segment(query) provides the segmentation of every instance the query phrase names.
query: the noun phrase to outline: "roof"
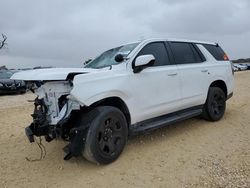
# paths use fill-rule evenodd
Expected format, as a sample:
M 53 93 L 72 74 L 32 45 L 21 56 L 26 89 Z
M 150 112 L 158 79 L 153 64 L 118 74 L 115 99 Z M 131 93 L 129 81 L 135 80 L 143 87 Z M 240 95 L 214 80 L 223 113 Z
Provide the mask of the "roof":
M 184 39 L 170 38 L 150 38 L 148 39 L 143 40 L 140 42 L 147 42 L 162 41 L 169 41 L 182 42 L 195 43 L 202 44 L 206 44 L 215 45 L 218 43 L 212 42 L 203 41 L 193 40 Z

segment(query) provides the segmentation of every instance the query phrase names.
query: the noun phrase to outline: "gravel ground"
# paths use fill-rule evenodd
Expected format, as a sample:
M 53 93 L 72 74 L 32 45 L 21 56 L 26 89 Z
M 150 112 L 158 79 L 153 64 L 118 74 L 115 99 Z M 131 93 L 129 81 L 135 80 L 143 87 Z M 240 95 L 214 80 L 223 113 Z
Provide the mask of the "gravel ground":
M 30 94 L 5 96 L 0 96 L 0 187 L 81 187 L 198 187 L 223 187 L 233 188 L 237 187 L 246 188 L 250 187 L 250 98 L 250 72 L 236 72 L 236 84 L 234 97 L 228 101 L 226 113 L 222 120 L 214 123 L 195 118 L 160 129 L 146 135 L 141 135 L 134 138 L 130 139 L 124 151 L 119 159 L 110 165 L 104 166 L 99 166 L 92 164 L 80 157 L 71 159 L 70 161 L 64 161 L 62 148 L 66 145 L 64 142 L 57 140 L 47 143 L 43 140 L 47 153 L 46 157 L 43 160 L 35 162 L 26 161 L 26 157 L 35 159 L 40 157 L 40 150 L 36 144 L 30 144 L 24 134 L 24 128 L 30 123 L 31 119 L 30 115 L 33 109 L 32 104 L 27 102 L 28 99 L 34 99 L 34 95 Z

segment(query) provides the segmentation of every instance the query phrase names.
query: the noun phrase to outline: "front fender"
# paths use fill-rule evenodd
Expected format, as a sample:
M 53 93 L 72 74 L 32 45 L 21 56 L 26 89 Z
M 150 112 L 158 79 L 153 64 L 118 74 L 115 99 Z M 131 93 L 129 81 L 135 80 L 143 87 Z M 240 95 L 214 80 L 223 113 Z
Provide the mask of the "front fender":
M 103 99 L 113 97 L 120 97 L 124 102 L 126 97 L 125 94 L 120 91 L 111 91 L 103 92 L 96 94 L 92 96 L 81 95 L 80 91 L 77 89 L 71 91 L 71 95 L 78 101 L 83 104 L 87 106 L 89 106 L 94 103 Z
M 73 88 L 70 94 L 78 101 L 83 104 L 87 106 L 88 106 L 100 100 L 111 97 L 118 97 L 122 99 L 125 103 L 129 98 L 129 91 L 131 90 L 127 81 L 127 77 L 126 73 L 114 73 L 114 72 L 110 74 L 110 72 L 107 73 L 103 72 L 104 73 L 93 74 L 83 75 L 79 75 L 75 76 L 73 83 Z

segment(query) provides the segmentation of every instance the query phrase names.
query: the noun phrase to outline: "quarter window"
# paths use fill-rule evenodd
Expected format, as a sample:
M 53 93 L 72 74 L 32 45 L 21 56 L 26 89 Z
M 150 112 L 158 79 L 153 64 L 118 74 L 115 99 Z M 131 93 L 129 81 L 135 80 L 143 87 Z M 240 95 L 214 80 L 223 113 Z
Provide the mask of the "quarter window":
M 203 44 L 203 45 L 210 53 L 211 54 L 212 54 L 215 59 L 219 61 L 224 61 L 226 60 L 227 62 L 228 58 L 225 53 L 220 46 L 216 45 Z
M 165 46 L 166 45 L 162 42 L 156 42 L 148 44 L 138 53 L 137 57 L 141 55 L 153 55 L 155 58 L 155 62 L 153 66 L 160 66 L 169 65 L 170 63 L 170 62 Z

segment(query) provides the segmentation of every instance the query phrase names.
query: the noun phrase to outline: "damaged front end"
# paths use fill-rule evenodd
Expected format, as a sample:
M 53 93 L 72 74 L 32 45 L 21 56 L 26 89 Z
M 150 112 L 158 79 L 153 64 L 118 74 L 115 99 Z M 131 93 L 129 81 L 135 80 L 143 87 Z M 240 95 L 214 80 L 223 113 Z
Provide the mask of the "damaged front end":
M 40 99 L 36 98 L 34 102 L 35 108 L 33 113 L 31 116 L 33 117 L 33 121 L 30 126 L 26 127 L 25 130 L 26 135 L 28 138 L 30 142 L 34 142 L 34 136 L 46 136 L 46 139 L 47 141 L 51 140 L 49 134 L 49 123 L 47 120 L 46 116 L 47 112 L 47 108 L 44 103 L 43 99 Z
M 25 128 L 25 133 L 31 143 L 35 141 L 34 137 L 37 136 L 37 137 L 44 136 L 45 140 L 49 142 L 56 138 L 60 138 L 66 141 L 70 142 L 64 149 L 66 153 L 65 160 L 69 159 L 73 156 L 78 156 L 80 155 L 84 145 L 84 141 L 85 127 L 78 126 L 76 122 L 79 116 L 76 114 L 80 113 L 81 104 L 77 101 L 69 94 L 72 89 L 72 83 L 69 81 L 56 81 L 52 82 L 44 82 L 46 83 L 36 82 L 30 83 L 30 89 L 38 96 L 34 101 L 34 111 L 32 115 L 33 121 L 29 126 Z

